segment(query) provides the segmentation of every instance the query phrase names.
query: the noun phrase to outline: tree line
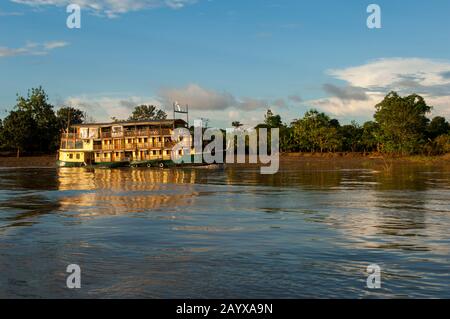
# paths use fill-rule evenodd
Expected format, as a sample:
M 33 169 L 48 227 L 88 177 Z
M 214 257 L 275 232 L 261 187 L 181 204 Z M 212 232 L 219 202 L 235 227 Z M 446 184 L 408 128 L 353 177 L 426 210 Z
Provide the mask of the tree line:
M 314 109 L 309 110 L 302 118 L 293 120 L 290 124 L 283 123 L 280 115 L 276 115 L 270 110 L 266 112 L 264 123 L 259 124 L 256 128 L 280 128 L 280 148 L 282 152 L 375 152 L 404 155 L 416 154 L 437 155 L 450 152 L 450 125 L 444 117 L 437 116 L 430 120 L 427 116 L 432 109 L 421 96 L 414 94 L 403 97 L 392 91 L 376 106 L 373 120 L 361 125 L 354 121 L 346 125 L 341 125 L 338 120 Z M 0 149 L 4 151 L 16 151 L 18 156 L 22 153 L 33 154 L 53 153 L 58 149 L 61 132 L 65 131 L 71 125 L 84 123 L 87 116 L 83 111 L 72 107 L 61 107 L 55 113 L 55 107 L 51 104 L 45 91 L 40 87 L 31 89 L 25 97 L 18 95 L 16 105 L 0 123 Z M 152 105 L 141 105 L 136 107 L 128 119 L 133 121 L 167 119 L 166 113 Z M 244 125 L 236 121 L 231 124 L 237 128 Z
M 32 154 L 53 154 L 59 147 L 61 133 L 68 130 L 69 126 L 84 123 L 87 117 L 86 113 L 74 107 L 61 107 L 55 113 L 55 108 L 49 101 L 48 96 L 42 87 L 30 89 L 26 97 L 18 95 L 16 104 L 3 120 L 0 119 L 0 150 L 5 151 L 16 151 L 18 158 L 21 153 Z M 143 120 L 163 119 L 167 118 L 167 114 L 163 111 L 151 105 L 142 105 L 136 107 L 128 120 L 132 120 L 136 121 Z M 113 122 L 118 120 L 112 117 Z
M 430 120 L 427 116 L 433 108 L 427 104 L 424 98 L 416 94 L 403 97 L 395 92 L 390 92 L 380 103 L 375 106 L 375 113 L 372 121 L 368 121 L 361 125 L 354 121 L 346 125 L 341 125 L 338 120 L 330 118 L 327 114 L 314 109 L 307 111 L 303 118 L 292 121 L 289 125 L 284 123 L 279 115 L 275 115 L 271 110 L 267 110 L 264 123 L 260 124 L 255 128 L 280 128 L 280 149 L 284 152 L 357 152 L 368 153 L 375 152 L 402 155 L 420 154 L 429 155 L 440 155 L 450 152 L 450 125 L 444 117 L 438 116 Z M 239 122 L 233 122 L 233 126 L 239 127 L 243 124 Z

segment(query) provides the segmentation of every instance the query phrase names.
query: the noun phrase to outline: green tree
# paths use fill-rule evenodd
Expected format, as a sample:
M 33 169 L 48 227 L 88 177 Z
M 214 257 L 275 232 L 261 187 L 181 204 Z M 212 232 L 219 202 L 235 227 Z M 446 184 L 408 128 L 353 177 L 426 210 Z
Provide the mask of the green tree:
M 34 150 L 35 146 L 34 144 L 35 136 L 37 129 L 36 121 L 33 118 L 31 113 L 26 111 L 20 110 L 15 110 L 10 112 L 8 116 L 4 119 L 3 123 L 2 134 L 2 142 L 4 143 L 4 147 L 11 149 L 15 149 L 17 152 L 17 157 L 20 157 L 21 152 Z
M 439 154 L 445 154 L 450 152 L 450 134 L 444 134 L 439 136 L 434 140 L 434 141 L 436 149 L 436 153 Z
M 280 150 L 283 152 L 287 152 L 296 151 L 297 149 L 295 143 L 294 132 L 292 127 L 284 125 L 283 124 L 280 128 Z
M 349 125 L 345 125 L 341 126 L 340 131 L 339 129 L 342 140 L 342 149 L 345 151 L 356 152 L 362 150 L 362 139 L 364 131 L 360 125 L 354 121 Z
M 379 125 L 375 122 L 371 121 L 367 121 L 369 122 L 364 123 L 362 129 L 363 130 L 361 138 L 361 146 L 364 152 L 368 152 L 377 151 L 378 149 L 378 142 L 377 135 L 379 131 Z
M 327 151 L 337 151 L 341 146 L 341 140 L 339 136 L 338 128 L 336 128 L 336 122 L 331 120 L 326 114 L 313 109 L 313 110 L 308 111 L 302 119 L 294 121 L 292 125 L 294 138 L 293 139 L 299 150 L 304 151 L 309 151 L 314 152 L 318 151 L 322 152 Z
M 268 146 L 270 149 L 271 145 L 271 137 L 272 139 L 271 133 L 272 133 L 271 129 L 279 129 L 279 135 L 280 151 L 285 151 L 289 150 L 289 142 L 291 131 L 283 123 L 280 115 L 276 115 L 269 109 L 264 116 L 264 123 L 258 124 L 255 128 L 258 132 L 259 137 L 259 129 L 263 128 L 267 128 Z
M 156 108 L 156 106 L 152 105 L 140 105 L 135 108 L 133 112 L 131 117 L 128 119 L 131 121 L 144 121 L 159 120 L 163 120 L 167 118 L 167 113 L 162 110 Z
M 447 153 L 450 152 L 450 134 L 444 134 L 437 137 L 432 140 L 429 140 L 427 144 L 424 147 L 424 153 L 430 156 L 431 155 L 442 155 Z
M 382 102 L 376 105 L 376 109 L 375 118 L 380 127 L 380 132 L 378 138 L 383 151 L 390 153 L 409 154 L 418 152 L 422 148 L 425 143 L 426 138 L 425 134 L 428 122 L 426 115 L 431 111 L 431 107 L 427 105 L 425 101 L 421 96 L 414 94 L 404 97 L 399 96 L 396 92 L 391 92 L 386 96 Z
M 56 150 L 57 146 L 59 131 L 58 122 L 53 109 L 54 107 L 48 101 L 48 97 L 42 87 L 34 88 L 29 91 L 27 97 L 19 96 L 17 98 L 17 103 L 15 107 L 15 111 L 25 112 L 28 116 L 32 118 L 35 123 L 35 129 L 32 133 L 32 138 L 33 144 L 32 150 L 43 152 L 52 152 Z M 24 130 L 23 134 L 27 135 L 31 132 L 25 132 Z
M 340 126 L 340 122 L 336 119 L 331 119 L 329 122 L 329 126 L 334 127 L 338 129 L 339 129 L 341 125 Z
M 438 116 L 432 119 L 427 128 L 427 137 L 432 140 L 438 137 L 439 136 L 444 135 L 450 133 L 450 125 L 446 120 L 444 117 Z
M 71 107 L 63 107 L 58 110 L 56 115 L 57 117 L 59 128 L 61 130 L 66 130 L 69 126 L 84 123 L 85 119 L 85 113 L 82 111 L 78 109 Z
M 325 127 L 320 127 L 315 134 L 315 138 L 318 146 L 321 153 L 325 151 L 335 152 L 342 147 L 342 140 L 336 127 L 327 126 Z
M 269 128 L 280 128 L 282 125 L 281 115 L 276 115 L 269 109 L 266 114 L 264 124 Z

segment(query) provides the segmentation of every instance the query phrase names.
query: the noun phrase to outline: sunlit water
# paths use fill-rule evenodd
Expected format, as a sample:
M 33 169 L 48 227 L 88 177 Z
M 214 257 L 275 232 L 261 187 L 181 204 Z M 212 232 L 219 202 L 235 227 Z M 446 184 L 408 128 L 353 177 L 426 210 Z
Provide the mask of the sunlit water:
M 94 170 L 74 169 L 0 169 L 0 297 L 113 298 L 315 298 L 450 297 L 450 168 L 437 166 L 396 165 L 392 171 L 384 172 L 381 166 L 361 164 L 336 164 L 335 162 L 286 162 L 276 176 L 262 176 L 257 167 L 229 167 L 224 170 L 196 169 L 155 170 L 149 169 Z M 82 288 L 77 290 L 66 289 L 66 266 L 77 263 L 82 268 Z M 382 267 L 382 289 L 370 290 L 366 288 L 367 266 L 374 263 Z

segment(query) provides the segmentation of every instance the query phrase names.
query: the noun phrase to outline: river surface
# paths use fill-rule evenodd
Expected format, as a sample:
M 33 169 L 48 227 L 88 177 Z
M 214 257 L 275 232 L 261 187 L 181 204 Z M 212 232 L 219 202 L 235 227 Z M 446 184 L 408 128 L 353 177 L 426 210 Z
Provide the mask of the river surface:
M 107 170 L 22 168 L 18 169 L 0 169 L 0 298 L 41 298 L 352 298 L 419 297 L 450 298 L 450 167 L 399 164 L 387 171 L 380 165 L 363 163 L 315 161 L 284 162 L 279 173 L 272 176 L 260 175 L 258 167 L 244 166 L 228 167 L 224 170 L 202 169 L 129 169 Z M 66 266 L 77 263 L 81 268 L 81 289 L 67 289 L 66 284 Z M 376 263 L 381 269 L 381 289 L 367 289 L 367 267 Z

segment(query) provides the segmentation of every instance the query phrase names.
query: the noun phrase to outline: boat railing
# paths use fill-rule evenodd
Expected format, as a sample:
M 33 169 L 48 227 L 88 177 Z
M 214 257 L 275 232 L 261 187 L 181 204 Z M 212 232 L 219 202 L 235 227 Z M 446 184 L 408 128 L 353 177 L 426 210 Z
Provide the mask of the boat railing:
M 111 145 L 103 145 L 101 149 L 103 150 L 110 151 L 117 149 L 114 145 L 110 144 Z
M 170 141 L 172 142 L 164 142 L 166 143 L 161 142 L 147 143 L 122 143 L 118 145 L 111 144 L 95 145 L 93 146 L 93 150 L 98 151 L 121 151 L 128 150 L 130 151 L 139 150 L 143 151 L 148 150 L 152 150 L 166 148 L 164 149 L 173 148 L 177 143 Z M 83 149 L 83 145 L 82 143 L 74 145 L 70 141 L 66 144 L 70 147 L 63 147 L 66 143 L 64 142 L 61 143 L 61 149 Z
M 64 150 L 64 149 L 69 150 L 82 150 L 84 147 L 84 145 L 82 141 L 78 140 L 61 140 L 61 143 L 60 148 Z
M 111 132 L 101 132 L 101 138 L 111 138 L 112 134 L 111 136 Z
M 61 136 L 61 140 L 65 140 L 69 139 L 73 140 L 74 139 L 78 139 L 79 137 L 80 136 L 76 133 L 62 133 Z
M 171 130 L 169 129 L 151 129 L 147 130 L 133 130 L 125 131 L 124 134 L 125 137 L 145 137 L 165 135 L 171 135 Z

